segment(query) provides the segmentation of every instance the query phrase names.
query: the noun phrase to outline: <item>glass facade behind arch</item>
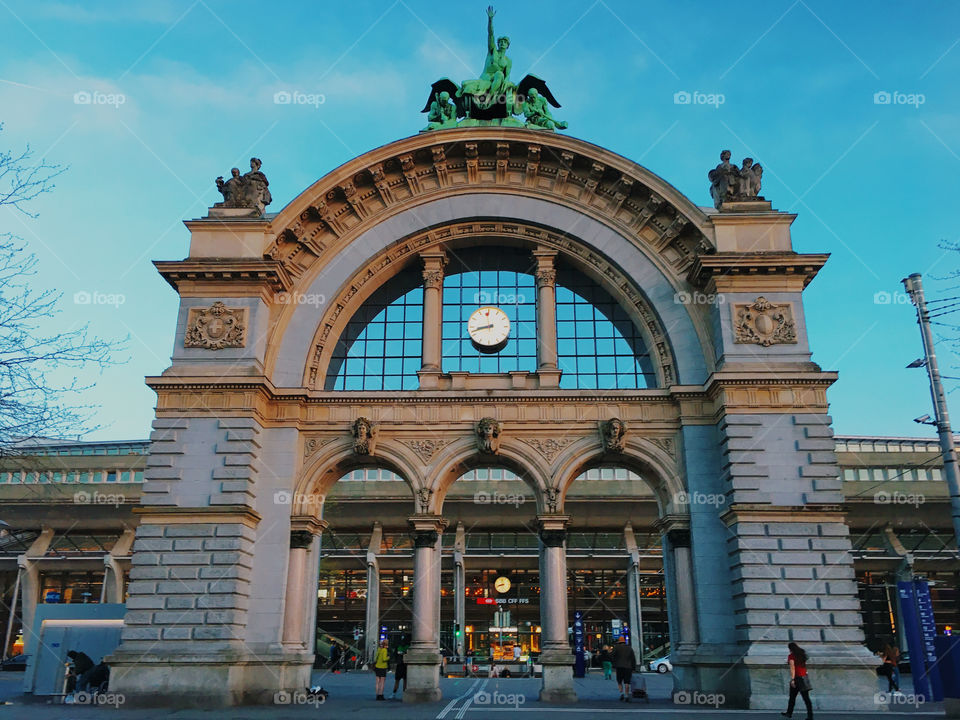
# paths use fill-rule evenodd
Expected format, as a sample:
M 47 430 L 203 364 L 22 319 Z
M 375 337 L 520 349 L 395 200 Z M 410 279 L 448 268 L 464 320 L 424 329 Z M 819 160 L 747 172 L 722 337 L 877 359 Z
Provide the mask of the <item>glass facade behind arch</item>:
M 444 279 L 442 321 L 442 371 L 497 374 L 537 371 L 537 291 L 530 251 L 514 248 L 470 248 L 453 253 Z M 562 372 L 561 389 L 638 389 L 656 386 L 656 376 L 642 334 L 624 308 L 599 284 L 581 272 L 557 262 L 556 319 L 558 365 Z M 326 390 L 382 391 L 417 390 L 422 356 L 423 289 L 421 271 L 411 268 L 398 274 L 375 292 L 352 317 L 332 353 L 325 384 Z M 470 314 L 486 305 L 499 307 L 510 317 L 511 333 L 505 347 L 497 353 L 481 353 L 472 343 L 465 328 Z

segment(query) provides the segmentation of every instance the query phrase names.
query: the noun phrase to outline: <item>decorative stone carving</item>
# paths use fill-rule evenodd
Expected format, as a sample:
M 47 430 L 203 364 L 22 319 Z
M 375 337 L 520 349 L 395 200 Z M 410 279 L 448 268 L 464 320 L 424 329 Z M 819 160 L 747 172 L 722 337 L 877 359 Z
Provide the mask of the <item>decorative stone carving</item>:
M 545 490 L 545 511 L 551 514 L 555 514 L 559 512 L 560 498 L 560 491 L 558 487 L 548 486 Z
M 734 339 L 737 344 L 756 344 L 767 347 L 777 344 L 794 344 L 798 342 L 791 303 L 773 304 L 761 295 L 752 303 L 734 303 L 732 307 L 734 327 Z
M 431 499 L 434 491 L 430 488 L 422 487 L 417 489 L 416 494 L 416 512 L 420 514 L 426 514 L 429 512 Z
M 625 445 L 626 423 L 618 418 L 614 418 L 600 423 L 600 429 L 601 439 L 604 449 L 609 452 L 623 452 Z
M 650 441 L 659 447 L 671 456 L 675 456 L 675 449 L 674 440 L 671 438 L 650 438 Z
M 312 544 L 314 536 L 311 532 L 303 530 L 295 530 L 290 532 L 290 549 L 308 549 Z
M 305 440 L 304 447 L 304 458 L 308 458 L 317 452 L 323 446 L 331 442 L 334 438 L 326 436 L 320 436 L 318 437 L 309 437 Z
M 552 287 L 555 285 L 556 277 L 556 273 L 555 269 L 543 268 L 545 269 L 538 269 L 535 275 L 537 287 Z
M 563 529 L 541 529 L 539 533 L 540 538 L 546 547 L 562 547 L 566 539 L 567 531 Z
M 501 425 L 495 418 L 489 417 L 485 417 L 478 422 L 476 428 L 477 441 L 479 450 L 485 453 L 496 454 L 499 449 L 501 429 Z
M 438 450 L 447 444 L 447 441 L 439 439 L 435 440 L 420 439 L 420 440 L 405 441 L 404 444 L 413 449 L 418 455 L 424 463 L 427 463 Z
M 681 547 L 691 548 L 691 534 L 689 529 L 685 528 L 675 528 L 667 531 L 667 539 L 674 548 Z
M 439 539 L 439 533 L 435 530 L 421 530 L 413 532 L 414 548 L 429 547 L 434 547 Z
M 535 448 L 548 462 L 552 462 L 555 456 L 564 448 L 576 439 L 571 437 L 559 439 L 549 438 L 548 439 L 536 438 L 527 439 L 526 443 Z
M 190 308 L 188 312 L 187 327 L 184 339 L 184 347 L 215 350 L 244 347 L 246 330 L 246 308 L 227 308 L 222 301 L 216 301 L 209 309 Z
M 737 168 L 734 164 L 730 163 L 731 151 L 723 150 L 720 155 L 721 161 L 716 167 L 708 172 L 708 178 L 711 184 L 710 192 L 713 199 L 715 208 L 719 209 L 722 204 L 729 201 L 762 200 L 759 194 L 761 189 L 762 167 L 759 163 L 755 164 L 752 158 L 744 158 L 741 168 Z
M 214 204 L 214 208 L 248 208 L 254 211 L 256 215 L 263 216 L 266 205 L 272 203 L 272 197 L 268 187 L 269 183 L 264 173 L 260 169 L 262 164 L 259 158 L 250 158 L 250 164 L 251 170 L 241 176 L 238 168 L 232 168 L 230 180 L 224 181 L 222 176 L 216 178 L 216 186 L 224 198 L 223 202 Z
M 352 432 L 354 439 L 354 452 L 358 455 L 373 455 L 378 427 L 365 417 L 359 417 L 354 422 L 352 428 Z
M 424 288 L 433 288 L 442 289 L 443 284 L 444 274 L 442 270 L 426 270 L 423 272 Z

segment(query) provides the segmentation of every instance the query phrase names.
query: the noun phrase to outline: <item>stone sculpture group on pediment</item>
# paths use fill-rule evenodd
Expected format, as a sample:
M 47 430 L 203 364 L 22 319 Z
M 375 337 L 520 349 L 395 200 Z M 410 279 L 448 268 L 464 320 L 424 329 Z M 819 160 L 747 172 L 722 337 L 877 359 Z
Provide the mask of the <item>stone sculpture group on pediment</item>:
M 723 203 L 735 201 L 764 200 L 760 195 L 763 168 L 759 163 L 755 163 L 751 157 L 744 158 L 740 168 L 730 162 L 731 154 L 730 150 L 722 150 L 720 157 L 721 162 L 713 169 L 708 172 L 708 178 L 711 184 L 710 190 L 715 208 L 719 209 Z
M 218 191 L 223 195 L 224 201 L 213 206 L 219 208 L 248 208 L 255 211 L 257 215 L 263 216 L 266 206 L 272 202 L 272 198 L 269 188 L 269 183 L 265 175 L 260 169 L 262 164 L 259 158 L 250 158 L 250 171 L 242 175 L 237 167 L 231 169 L 231 178 L 225 181 L 221 175 L 215 180 Z

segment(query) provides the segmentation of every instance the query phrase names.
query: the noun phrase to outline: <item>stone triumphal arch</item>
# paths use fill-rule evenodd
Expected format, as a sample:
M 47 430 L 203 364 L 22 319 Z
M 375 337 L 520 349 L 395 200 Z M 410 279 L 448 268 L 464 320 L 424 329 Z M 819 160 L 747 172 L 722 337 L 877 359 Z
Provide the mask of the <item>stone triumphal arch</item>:
M 565 544 L 570 531 L 603 523 L 603 512 L 580 518 L 569 509 L 580 478 L 587 469 L 615 463 L 641 475 L 651 486 L 663 551 L 671 652 L 678 689 L 723 693 L 728 703 L 769 708 L 782 702 L 786 642 L 804 643 L 818 667 L 818 701 L 824 706 L 853 707 L 872 686 L 872 660 L 862 645 L 858 602 L 825 394 L 836 375 L 810 362 L 801 294 L 828 257 L 792 251 L 789 215 L 760 198 L 726 200 L 717 210 L 698 207 L 662 179 L 623 157 L 582 141 L 528 128 L 471 127 L 426 133 L 373 150 L 324 176 L 275 215 L 223 206 L 192 222 L 189 257 L 155 264 L 181 298 L 172 365 L 148 382 L 159 396 L 121 645 L 113 657 L 113 686 L 131 698 L 230 703 L 269 702 L 277 691 L 305 687 L 313 660 L 317 578 L 324 530 L 338 519 L 325 505 L 339 478 L 356 467 L 382 466 L 404 480 L 410 493 L 401 521 L 414 540 L 408 701 L 439 699 L 439 554 L 450 525 L 450 494 L 469 470 L 495 464 L 517 474 L 533 501 L 523 507 L 526 524 L 537 534 L 543 701 L 573 700 Z M 514 318 L 511 339 L 531 363 L 496 360 L 496 351 L 471 356 L 464 313 L 472 311 L 467 274 L 489 270 L 529 289 L 528 316 Z M 603 361 L 575 310 L 586 296 L 615 321 L 617 350 Z M 398 307 L 409 313 L 376 337 L 379 313 Z M 630 516 L 630 497 L 612 499 L 633 526 L 651 522 Z M 496 292 L 474 305 L 499 306 Z

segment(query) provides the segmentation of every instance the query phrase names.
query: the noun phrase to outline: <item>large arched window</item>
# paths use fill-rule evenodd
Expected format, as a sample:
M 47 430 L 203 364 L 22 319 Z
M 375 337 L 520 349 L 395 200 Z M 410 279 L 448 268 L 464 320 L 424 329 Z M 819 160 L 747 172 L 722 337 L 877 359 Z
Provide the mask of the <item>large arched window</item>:
M 449 259 L 444 276 L 442 302 L 442 369 L 443 373 L 499 374 L 537 371 L 537 291 L 534 271 L 536 264 L 529 250 L 511 247 L 474 247 L 447 251 Z M 622 306 L 599 284 L 580 271 L 558 259 L 556 278 L 557 363 L 561 372 L 561 389 L 638 389 L 656 386 L 656 375 L 640 330 Z M 419 386 L 417 373 L 422 365 L 423 311 L 423 280 L 420 268 L 410 268 L 395 276 L 375 292 L 351 318 L 333 351 L 325 383 L 326 390 L 416 390 Z M 489 305 L 501 308 L 510 319 L 511 331 L 505 346 L 497 353 L 484 353 L 472 344 L 466 329 L 468 318 L 476 309 Z

